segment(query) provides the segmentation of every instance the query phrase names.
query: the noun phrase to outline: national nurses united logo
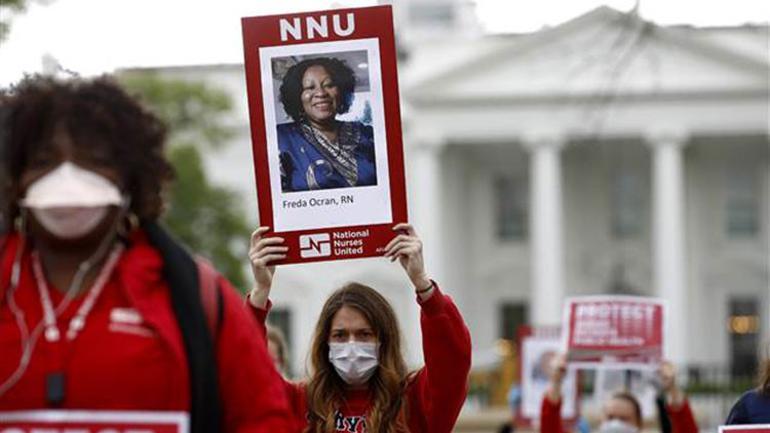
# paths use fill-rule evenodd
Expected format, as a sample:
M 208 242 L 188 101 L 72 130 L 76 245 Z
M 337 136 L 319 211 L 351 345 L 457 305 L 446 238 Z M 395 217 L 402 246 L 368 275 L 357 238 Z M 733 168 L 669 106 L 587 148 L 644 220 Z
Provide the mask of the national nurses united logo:
M 331 239 L 329 233 L 320 233 L 316 234 L 310 234 L 299 236 L 300 254 L 302 258 L 310 258 L 331 256 Z

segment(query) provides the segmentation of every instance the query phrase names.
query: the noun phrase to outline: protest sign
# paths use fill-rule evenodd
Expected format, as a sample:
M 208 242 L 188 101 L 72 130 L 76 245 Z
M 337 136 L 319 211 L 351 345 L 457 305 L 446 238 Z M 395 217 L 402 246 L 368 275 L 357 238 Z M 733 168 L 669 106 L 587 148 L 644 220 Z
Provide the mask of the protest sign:
M 379 256 L 394 235 L 392 228 L 396 222 L 407 222 L 405 182 L 392 13 L 390 5 L 372 7 L 246 18 L 242 20 L 247 88 L 260 224 L 272 228 L 269 234 L 283 237 L 289 249 L 286 259 L 278 264 Z
M 0 433 L 68 433 L 72 432 L 83 433 L 189 433 L 189 419 L 188 414 L 181 412 L 108 411 L 66 410 L 30 410 L 22 411 L 0 412 Z
M 570 365 L 586 368 L 606 368 L 641 369 L 656 368 L 663 359 L 664 329 L 664 306 L 661 300 L 653 298 L 626 296 L 588 296 L 568 299 L 564 308 L 562 349 L 567 353 Z
M 521 427 L 533 427 L 539 421 L 542 403 L 549 381 L 551 362 L 560 353 L 559 327 L 545 328 L 533 328 L 525 326 L 520 328 L 518 332 L 519 374 L 519 382 L 521 386 L 521 403 L 516 413 L 516 424 Z M 578 415 L 578 398 L 577 373 L 574 369 L 568 371 L 564 379 L 562 387 L 563 402 L 561 412 L 562 418 L 568 424 L 574 423 Z
M 763 424 L 761 425 L 745 425 L 723 426 L 719 426 L 719 433 L 739 432 L 742 433 L 770 433 L 770 424 Z

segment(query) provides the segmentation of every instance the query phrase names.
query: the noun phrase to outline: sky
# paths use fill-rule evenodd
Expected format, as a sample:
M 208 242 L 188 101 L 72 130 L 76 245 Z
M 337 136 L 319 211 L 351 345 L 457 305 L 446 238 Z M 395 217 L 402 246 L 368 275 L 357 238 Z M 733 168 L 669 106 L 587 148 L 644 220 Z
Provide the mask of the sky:
M 331 7 L 355 7 L 375 4 L 374 0 L 128 0 L 34 0 L 25 12 L 13 17 L 11 33 L 5 41 L 0 42 L 0 86 L 5 86 L 18 80 L 26 72 L 36 72 L 42 69 L 42 57 L 47 54 L 56 58 L 64 68 L 86 75 L 108 72 L 120 67 L 157 66 L 241 62 L 243 58 L 239 17 L 325 9 Z M 635 0 L 475 0 L 477 17 L 487 32 L 527 32 L 559 24 L 603 4 L 625 12 L 633 8 Z M 770 0 L 641 0 L 640 11 L 642 18 L 661 24 L 690 24 L 698 26 L 727 26 L 770 21 Z

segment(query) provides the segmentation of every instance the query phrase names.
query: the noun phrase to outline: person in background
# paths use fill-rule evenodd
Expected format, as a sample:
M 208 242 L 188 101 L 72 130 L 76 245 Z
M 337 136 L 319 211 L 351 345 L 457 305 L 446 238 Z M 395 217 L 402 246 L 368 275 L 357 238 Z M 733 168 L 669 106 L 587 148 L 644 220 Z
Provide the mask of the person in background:
M 278 328 L 271 326 L 267 326 L 266 332 L 267 344 L 267 349 L 276 369 L 284 378 L 288 377 L 288 349 L 285 337 L 282 331 Z
M 597 432 L 602 433 L 641 433 L 643 425 L 641 407 L 637 399 L 630 393 L 621 391 L 614 394 L 603 406 L 601 422 Z M 665 362 L 660 366 L 659 373 L 662 386 L 668 398 L 667 410 L 672 422 L 672 433 L 697 433 L 698 429 L 686 398 L 676 383 L 675 376 L 675 370 L 672 364 Z M 554 359 L 554 366 L 551 371 L 550 384 L 543 400 L 541 413 L 540 428 L 540 433 L 564 433 L 560 415 L 562 396 L 562 382 L 566 373 L 567 365 L 565 355 L 560 355 Z
M 725 422 L 726 425 L 749 424 L 766 424 L 770 423 L 770 356 L 767 356 L 760 366 L 759 383 L 756 388 L 746 392 L 734 405 L 731 409 Z
M 399 224 L 394 227 L 397 236 L 385 247 L 385 257 L 400 263 L 412 284 L 421 312 L 421 322 L 425 367 L 409 374 L 402 354 L 401 335 L 395 313 L 389 302 L 374 289 L 359 283 L 348 283 L 334 292 L 323 305 L 311 342 L 309 378 L 307 382 L 299 384 L 286 383 L 297 431 L 320 433 L 339 431 L 354 433 L 448 433 L 452 431 L 467 393 L 467 381 L 471 360 L 471 344 L 469 332 L 456 306 L 429 277 L 423 262 L 422 243 L 410 224 Z M 280 237 L 263 237 L 269 228 L 261 227 L 252 234 L 249 254 L 256 283 L 248 298 L 260 322 L 264 324 L 271 305 L 269 300 L 275 268 L 271 263 L 286 257 L 287 248 Z
M 191 433 L 238 433 L 281 432 L 287 430 L 288 406 L 281 380 L 271 363 L 254 318 L 230 283 L 204 262 L 193 257 L 161 228 L 157 221 L 164 207 L 163 193 L 174 172 L 164 156 L 165 125 L 109 77 L 60 79 L 33 75 L 0 92 L 0 207 L 4 221 L 12 222 L 0 236 L 0 411 L 56 409 L 189 413 Z M 242 369 L 243 364 L 266 366 L 258 369 Z

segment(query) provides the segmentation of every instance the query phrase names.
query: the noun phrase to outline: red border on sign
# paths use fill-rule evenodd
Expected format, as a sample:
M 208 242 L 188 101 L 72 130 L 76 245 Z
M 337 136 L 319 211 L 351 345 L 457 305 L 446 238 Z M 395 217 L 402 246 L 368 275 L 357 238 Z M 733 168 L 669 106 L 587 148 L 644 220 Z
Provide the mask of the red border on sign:
M 372 7 L 329 10 L 302 13 L 242 18 L 246 81 L 259 213 L 260 225 L 272 227 L 267 236 L 279 235 L 285 239 L 284 245 L 289 247 L 286 259 L 276 264 L 296 263 L 381 256 L 385 245 L 394 237 L 393 224 L 408 221 L 402 136 L 397 75 L 397 61 L 392 19 L 392 10 L 390 6 L 376 6 Z M 321 227 L 305 230 L 274 232 L 273 206 L 268 159 L 267 136 L 263 96 L 259 48 L 264 47 L 296 45 L 317 42 L 329 42 L 360 39 L 375 38 L 379 40 L 383 106 L 390 183 L 389 187 L 392 223 L 327 228 Z M 331 32 L 324 39 L 280 41 L 279 20 L 312 17 L 318 19 L 323 15 L 355 13 L 355 32 L 343 38 Z M 363 244 L 363 252 L 359 254 L 304 258 L 300 256 L 299 237 L 306 234 L 358 231 L 368 230 L 368 235 Z

